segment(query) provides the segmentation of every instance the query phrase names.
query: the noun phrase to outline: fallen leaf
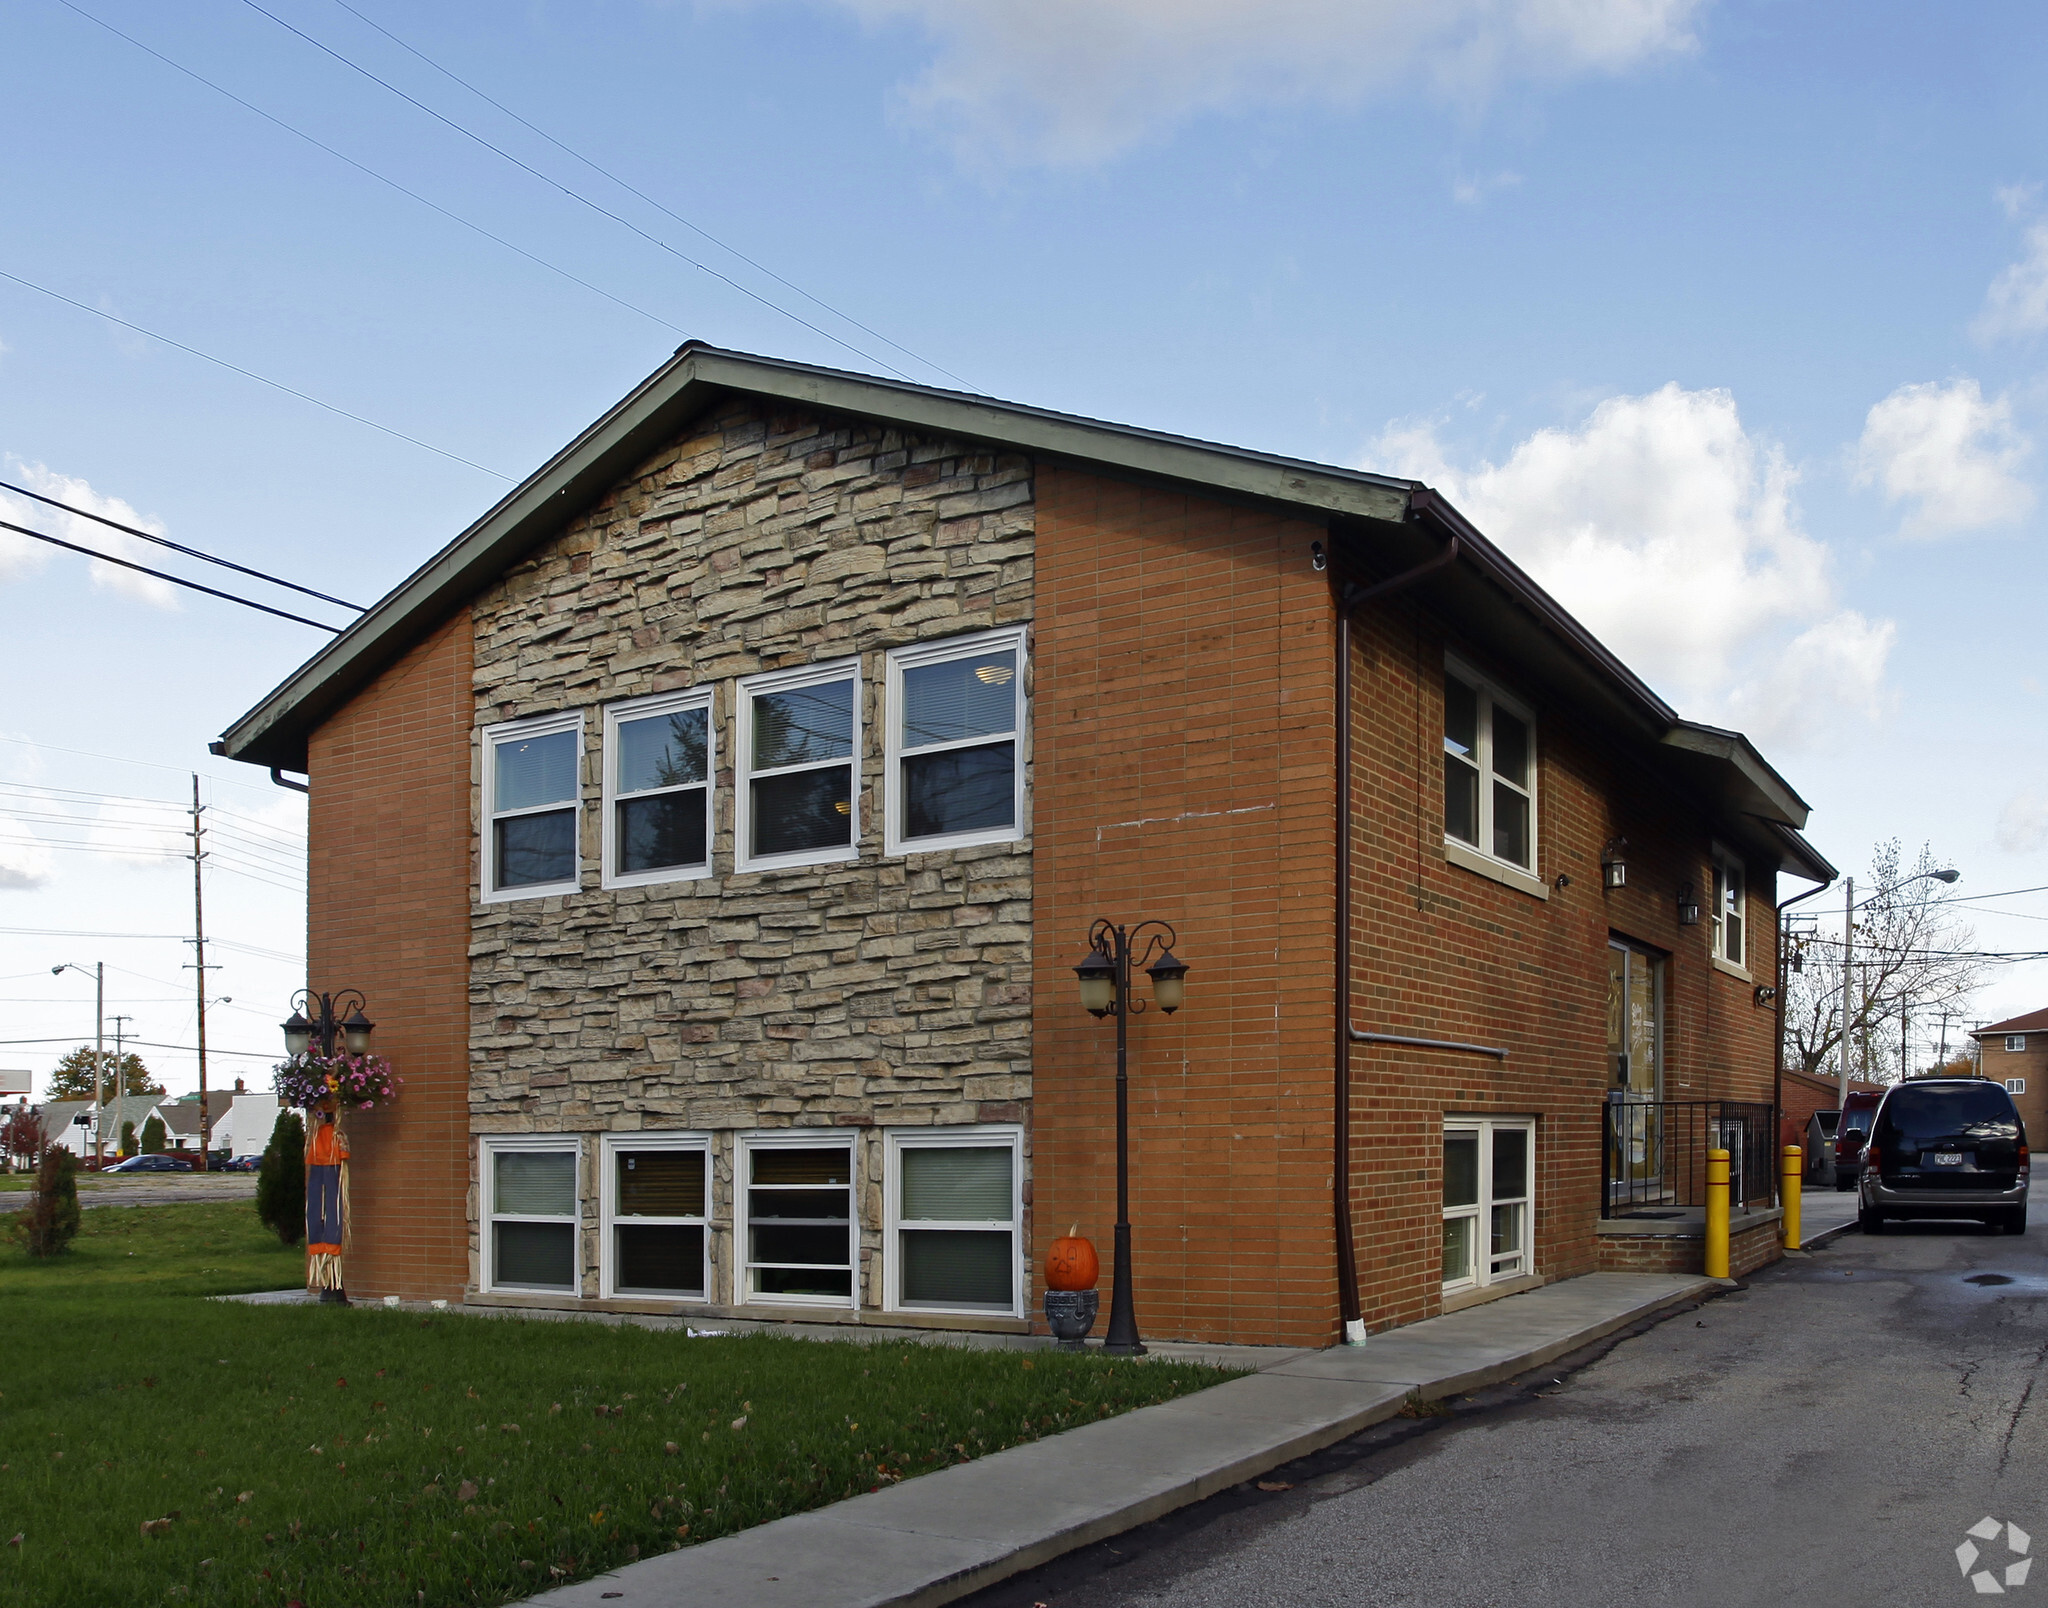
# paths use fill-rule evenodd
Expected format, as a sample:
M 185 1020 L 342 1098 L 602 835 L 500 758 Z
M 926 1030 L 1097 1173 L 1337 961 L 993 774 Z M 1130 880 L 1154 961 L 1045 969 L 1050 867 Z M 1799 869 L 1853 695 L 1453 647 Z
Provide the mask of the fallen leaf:
M 160 1534 L 170 1528 L 172 1520 L 167 1517 L 143 1521 L 140 1525 L 140 1533 L 145 1538 Z
M 501 1432 L 512 1433 L 516 1434 L 520 1432 L 520 1426 L 516 1423 L 505 1423 L 500 1426 Z
M 237 1494 L 236 1503 L 246 1503 L 250 1501 L 255 1493 L 252 1491 L 244 1491 Z
M 671 1441 L 666 1441 L 664 1447 L 665 1451 L 667 1455 L 673 1456 L 679 1454 L 679 1448 L 678 1443 Z
M 743 1430 L 748 1420 L 746 1416 L 742 1416 L 733 1420 L 730 1427 L 735 1433 Z
M 1257 1481 L 1256 1488 L 1261 1491 L 1268 1492 L 1279 1492 L 1293 1489 L 1292 1482 L 1276 1481 Z
M 11 1547 L 19 1548 L 23 1544 L 25 1537 L 25 1532 L 17 1532 L 14 1536 L 10 1538 L 7 1544 Z
M 460 1502 L 468 1502 L 473 1500 L 478 1493 L 478 1487 L 473 1481 L 465 1479 L 458 1486 L 456 1492 L 456 1500 Z

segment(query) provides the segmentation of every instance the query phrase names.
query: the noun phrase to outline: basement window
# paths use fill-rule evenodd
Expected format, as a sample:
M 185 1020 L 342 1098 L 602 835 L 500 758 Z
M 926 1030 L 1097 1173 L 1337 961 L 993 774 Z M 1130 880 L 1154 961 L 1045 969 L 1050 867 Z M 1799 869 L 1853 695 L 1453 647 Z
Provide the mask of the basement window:
M 604 1295 L 704 1300 L 708 1289 L 708 1216 L 710 1160 L 708 1135 L 638 1134 L 605 1138 Z
M 612 705 L 605 711 L 604 886 L 617 888 L 708 876 L 715 762 L 709 688 Z
M 1019 744 L 1023 723 L 1023 630 L 1005 630 L 894 651 L 888 656 L 888 791 L 886 849 L 891 854 L 1016 840 L 1022 835 L 1023 781 Z
M 899 1310 L 925 1310 L 1021 1316 L 1021 1131 L 1011 1127 L 891 1131 L 887 1136 L 887 1306 Z
M 482 809 L 486 825 L 481 873 L 482 898 L 495 901 L 573 893 L 580 883 L 579 814 L 582 717 L 580 712 L 485 728 L 483 735 Z
M 834 664 L 752 677 L 739 682 L 738 744 L 742 775 L 737 826 L 739 870 L 756 870 L 854 859 L 858 840 L 859 676 L 853 660 Z
M 1454 1293 L 1526 1274 L 1533 1270 L 1533 1122 L 1529 1119 L 1454 1118 L 1446 1122 L 1443 1141 L 1443 1205 L 1442 1274 L 1445 1293 Z
M 485 1140 L 482 1159 L 488 1244 L 484 1248 L 486 1288 L 573 1294 L 580 1292 L 578 1171 L 581 1148 L 575 1140 L 522 1140 Z
M 1535 792 L 1536 759 L 1533 718 L 1526 709 L 1484 680 L 1454 663 L 1447 667 L 1444 686 L 1444 824 L 1446 839 L 1519 871 L 1532 872 L 1535 861 L 1536 829 Z
M 783 1305 L 806 1304 L 850 1307 L 857 1304 L 854 1275 L 857 1246 L 854 1209 L 852 1140 L 821 1142 L 813 1139 L 758 1135 L 741 1138 L 739 1168 L 743 1181 L 741 1242 L 744 1247 L 743 1300 Z

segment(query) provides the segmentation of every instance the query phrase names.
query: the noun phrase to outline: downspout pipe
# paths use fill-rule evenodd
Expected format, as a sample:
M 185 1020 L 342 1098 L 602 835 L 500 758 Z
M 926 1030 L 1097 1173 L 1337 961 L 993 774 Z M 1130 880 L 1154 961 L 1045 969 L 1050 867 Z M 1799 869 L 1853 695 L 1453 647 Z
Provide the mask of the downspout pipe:
M 1784 912 L 1794 905 L 1818 896 L 1831 888 L 1837 878 L 1831 877 L 1812 889 L 1776 904 L 1774 939 L 1776 962 L 1773 1110 L 1775 1132 L 1782 1143 L 1782 1078 L 1785 1055 L 1786 983 L 1787 975 L 1784 934 Z M 1774 1144 L 1772 1153 L 1776 1157 L 1781 1144 Z M 1782 1170 L 1774 1168 L 1774 1177 Z
M 1364 603 L 1399 592 L 1459 559 L 1460 537 L 1451 534 L 1442 553 L 1392 577 L 1364 587 L 1333 578 L 1338 614 L 1336 640 L 1336 806 L 1338 839 L 1335 870 L 1336 954 L 1334 1133 L 1334 1220 L 1340 1310 L 1345 1345 L 1364 1345 L 1366 1334 L 1358 1285 L 1351 1194 L 1350 1138 L 1351 1048 L 1355 1031 L 1351 1023 L 1352 834 L 1354 817 L 1352 733 L 1352 624 L 1354 611 Z

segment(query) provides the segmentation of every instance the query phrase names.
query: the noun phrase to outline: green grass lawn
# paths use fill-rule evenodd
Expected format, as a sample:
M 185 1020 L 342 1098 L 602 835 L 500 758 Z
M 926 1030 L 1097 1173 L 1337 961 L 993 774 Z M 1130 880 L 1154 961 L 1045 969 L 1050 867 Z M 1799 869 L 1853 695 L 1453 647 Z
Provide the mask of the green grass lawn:
M 1198 1366 L 904 1344 L 815 1343 L 759 1335 L 698 1339 L 628 1327 L 313 1307 L 255 1308 L 198 1297 L 297 1284 L 302 1264 L 237 1203 L 92 1209 L 70 1254 L 42 1263 L 0 1248 L 0 1425 L 0 1602 L 50 1608 L 157 1603 L 324 1607 L 500 1603 L 643 1556 L 714 1537 L 1221 1381 L 1225 1372 Z

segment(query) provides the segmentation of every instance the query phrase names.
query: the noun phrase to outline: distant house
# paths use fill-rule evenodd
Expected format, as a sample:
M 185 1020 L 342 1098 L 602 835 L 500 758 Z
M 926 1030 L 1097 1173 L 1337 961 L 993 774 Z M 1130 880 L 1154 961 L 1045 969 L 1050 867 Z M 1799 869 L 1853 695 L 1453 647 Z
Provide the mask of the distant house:
M 1978 1028 L 1971 1032 L 1979 1047 L 1982 1076 L 2002 1082 L 2013 1096 L 2035 1149 L 2048 1142 L 2048 1010 L 2038 1010 Z
M 102 1152 L 107 1158 L 119 1154 L 123 1124 L 134 1124 L 135 1150 L 139 1154 L 142 1131 L 150 1116 L 159 1114 L 166 1102 L 162 1095 L 124 1096 L 108 1103 L 103 1112 L 93 1101 L 50 1102 L 39 1108 L 46 1143 L 56 1143 L 86 1158 L 95 1152 L 95 1121 Z M 76 1119 L 82 1115 L 88 1120 L 81 1125 Z
M 235 1092 L 226 1096 L 227 1109 L 214 1123 L 209 1143 L 209 1152 L 227 1153 L 231 1159 L 261 1155 L 268 1143 L 282 1105 L 276 1094 L 260 1094 L 247 1092 L 238 1078 Z
M 200 1146 L 201 1120 L 199 1100 L 196 1094 L 163 1103 L 158 1109 L 167 1129 L 166 1149 L 174 1152 L 196 1153 Z M 216 1096 L 208 1103 L 212 1109 L 219 1110 L 225 1102 L 225 1096 Z
M 575 1310 L 667 1310 L 938 1329 L 1041 1330 L 1035 1281 L 1050 1239 L 1078 1222 L 1108 1256 L 1115 1214 L 1115 1022 L 1090 1015 L 1075 978 L 1095 921 L 1171 920 L 1189 976 L 1179 1011 L 1138 975 L 1130 1038 L 1131 1196 L 1139 1321 L 1153 1337 L 1318 1345 L 1612 1266 L 1698 1266 L 1698 1245 L 1621 1233 L 1607 1218 L 1716 1141 L 1749 1158 L 1737 1273 L 1779 1251 L 1771 1212 L 1778 876 L 1833 877 L 1802 834 L 1808 806 L 1742 735 L 1684 720 L 1434 490 L 1418 482 L 690 344 L 231 726 L 215 752 L 310 779 L 308 967 L 315 989 L 359 988 L 406 1089 L 395 1106 L 353 1116 L 351 1291 Z

